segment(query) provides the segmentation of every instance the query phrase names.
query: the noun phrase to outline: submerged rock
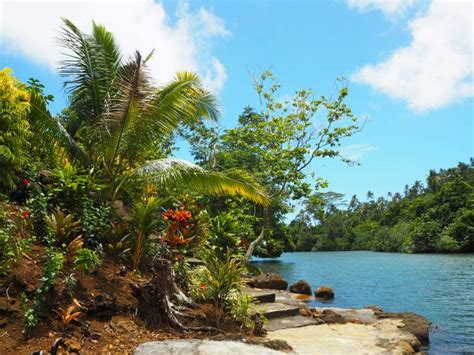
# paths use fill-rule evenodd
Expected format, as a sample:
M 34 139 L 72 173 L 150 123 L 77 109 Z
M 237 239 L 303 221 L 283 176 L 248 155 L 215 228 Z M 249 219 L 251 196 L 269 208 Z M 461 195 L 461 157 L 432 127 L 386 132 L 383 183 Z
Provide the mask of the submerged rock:
M 310 285 L 309 284 L 306 280 L 299 280 L 291 285 L 289 291 L 293 293 L 301 294 L 310 295 L 312 294 L 312 290 Z
M 334 293 L 332 289 L 332 288 L 324 286 L 320 287 L 315 291 L 315 297 L 320 299 L 327 300 L 334 299 Z
M 275 273 L 267 273 L 262 275 L 256 276 L 247 282 L 248 285 L 255 288 L 271 289 L 282 290 L 286 290 L 288 286 L 288 282 L 279 275 Z

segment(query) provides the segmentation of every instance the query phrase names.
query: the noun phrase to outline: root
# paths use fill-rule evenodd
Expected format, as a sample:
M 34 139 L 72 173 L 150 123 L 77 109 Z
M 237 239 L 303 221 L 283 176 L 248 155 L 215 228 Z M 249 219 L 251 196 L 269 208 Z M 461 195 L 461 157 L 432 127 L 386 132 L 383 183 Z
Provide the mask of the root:
M 191 317 L 186 315 L 181 311 L 190 308 L 197 308 L 197 304 L 190 300 L 178 287 L 175 282 L 175 276 L 174 271 L 169 261 L 164 259 L 155 259 L 151 266 L 152 278 L 144 284 L 134 286 L 134 293 L 139 301 L 138 315 L 145 320 L 146 324 L 151 327 L 157 326 L 164 322 L 168 324 L 175 329 L 181 331 L 197 331 L 214 332 L 218 331 L 215 327 L 187 327 L 180 321 L 179 317 Z

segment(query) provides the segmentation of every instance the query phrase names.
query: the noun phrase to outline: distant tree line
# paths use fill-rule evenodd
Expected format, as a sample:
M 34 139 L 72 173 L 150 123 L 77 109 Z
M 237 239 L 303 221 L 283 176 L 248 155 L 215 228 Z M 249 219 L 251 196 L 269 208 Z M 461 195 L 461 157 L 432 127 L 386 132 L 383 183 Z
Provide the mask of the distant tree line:
M 305 200 L 304 208 L 287 227 L 297 251 L 361 250 L 416 253 L 449 252 L 474 252 L 474 159 L 470 158 L 470 164 L 460 163 L 455 167 L 446 170 L 430 171 L 424 184 L 418 180 L 411 186 L 406 185 L 404 193 L 388 193 L 387 197 L 374 198 L 374 194 L 370 190 L 362 203 L 355 194 L 348 203 L 343 200 L 343 195 L 335 192 L 313 194 Z

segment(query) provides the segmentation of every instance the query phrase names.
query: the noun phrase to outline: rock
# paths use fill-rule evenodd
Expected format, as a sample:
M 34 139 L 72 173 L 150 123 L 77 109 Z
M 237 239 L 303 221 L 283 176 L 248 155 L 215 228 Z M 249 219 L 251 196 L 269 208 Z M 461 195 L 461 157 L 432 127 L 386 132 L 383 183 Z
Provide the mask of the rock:
M 330 287 L 322 286 L 323 287 L 319 287 L 315 292 L 315 297 L 320 299 L 327 300 L 334 299 L 334 293 L 332 289 Z
M 353 323 L 337 324 L 308 325 L 303 327 L 282 329 L 274 331 L 268 331 L 267 339 L 281 339 L 286 341 L 293 349 L 295 353 L 300 354 L 403 354 L 407 352 L 412 353 L 417 350 L 419 343 L 415 336 L 398 328 L 402 324 L 402 320 L 392 319 L 382 319 L 373 324 L 357 324 Z
M 291 285 L 289 291 L 293 293 L 308 295 L 310 295 L 312 294 L 312 290 L 310 285 L 309 284 L 306 280 L 299 280 Z
M 423 316 L 410 312 L 395 313 L 383 312 L 377 316 L 381 319 L 387 318 L 398 319 L 402 320 L 404 325 L 399 328 L 409 333 L 414 335 L 421 343 L 421 344 L 425 345 L 429 343 L 429 333 L 431 322 Z
M 226 341 L 241 342 L 254 345 L 260 345 L 274 350 L 281 351 L 288 353 L 288 352 L 292 352 L 293 349 L 291 347 L 286 341 L 277 339 L 268 339 L 264 337 L 249 337 L 244 335 L 234 334 L 220 334 L 210 338 L 209 340 L 218 341 Z
M 248 285 L 255 288 L 271 289 L 282 290 L 286 290 L 288 286 L 288 282 L 279 275 L 275 273 L 268 273 L 254 277 L 249 281 L 247 283 Z
M 252 345 L 241 342 L 233 341 L 220 341 L 193 339 L 184 339 L 180 340 L 174 340 L 156 341 L 140 344 L 134 351 L 133 355 L 144 355 L 153 354 L 157 355 L 161 354 L 166 355 L 170 354 L 181 355 L 217 354 L 242 354 L 240 355 L 255 354 L 261 355 L 268 354 L 282 354 L 282 352 L 258 345 Z

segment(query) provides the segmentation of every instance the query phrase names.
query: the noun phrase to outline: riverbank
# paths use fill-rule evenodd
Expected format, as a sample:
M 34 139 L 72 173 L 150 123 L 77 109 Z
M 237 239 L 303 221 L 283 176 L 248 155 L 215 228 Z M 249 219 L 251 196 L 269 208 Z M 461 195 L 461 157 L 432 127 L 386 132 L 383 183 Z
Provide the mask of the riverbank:
M 379 353 L 387 351 L 393 353 L 411 353 L 426 349 L 429 342 L 430 321 L 423 317 L 414 313 L 394 313 L 386 312 L 375 306 L 356 309 L 325 307 L 308 307 L 307 303 L 315 298 L 312 296 L 293 293 L 283 290 L 259 289 L 251 289 L 250 293 L 259 297 L 264 301 L 256 307 L 269 319 L 265 326 L 268 331 L 267 338 L 274 340 L 282 340 L 288 343 L 295 353 Z M 300 311 L 296 314 L 291 312 L 291 307 L 296 307 Z M 276 295 L 273 299 L 268 297 L 272 294 Z M 263 277 L 268 281 L 272 276 Z
M 472 292 L 474 288 L 474 254 L 410 254 L 354 251 L 356 252 L 312 252 L 286 253 L 276 260 L 258 260 L 253 263 L 265 272 L 275 272 L 281 275 L 291 283 L 300 279 L 306 279 L 313 289 L 321 285 L 330 285 L 335 293 L 335 298 L 329 303 L 322 303 L 312 299 L 307 306 L 314 307 L 362 308 L 368 305 L 375 304 L 389 312 L 413 312 L 421 315 L 433 322 L 430 337 L 429 353 L 474 352 L 474 298 Z
M 289 353 L 294 354 L 333 353 L 337 354 L 346 353 L 356 354 L 381 353 L 409 354 L 425 350 L 429 337 L 430 322 L 423 317 L 409 313 L 386 313 L 376 307 L 360 309 L 322 308 L 309 308 L 305 303 L 309 298 L 288 291 L 268 289 L 246 289 L 243 291 L 262 301 L 255 308 L 267 319 L 261 337 L 248 337 L 224 335 L 209 337 L 199 340 L 194 339 L 151 342 L 140 344 L 135 351 L 134 355 L 165 354 L 205 354 L 209 353 L 256 354 L 279 354 Z

